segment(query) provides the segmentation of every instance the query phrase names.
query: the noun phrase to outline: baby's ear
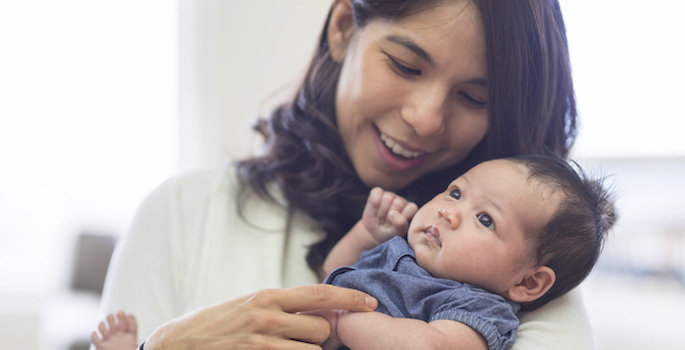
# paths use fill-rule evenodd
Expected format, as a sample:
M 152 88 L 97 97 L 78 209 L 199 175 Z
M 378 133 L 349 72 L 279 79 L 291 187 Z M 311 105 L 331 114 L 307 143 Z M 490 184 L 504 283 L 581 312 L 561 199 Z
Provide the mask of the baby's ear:
M 539 266 L 532 273 L 528 275 L 522 280 L 507 291 L 508 298 L 519 303 L 528 302 L 535 300 L 542 296 L 552 287 L 556 280 L 556 276 L 553 270 L 546 266 Z

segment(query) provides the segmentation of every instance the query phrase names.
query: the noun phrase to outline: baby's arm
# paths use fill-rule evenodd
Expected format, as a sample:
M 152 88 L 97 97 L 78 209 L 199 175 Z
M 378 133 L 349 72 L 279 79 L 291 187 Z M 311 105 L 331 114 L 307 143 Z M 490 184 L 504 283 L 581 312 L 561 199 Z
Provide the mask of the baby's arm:
M 391 192 L 376 187 L 371 190 L 361 219 L 333 248 L 323 263 L 323 275 L 326 276 L 338 267 L 351 265 L 358 261 L 362 252 L 375 247 L 393 237 L 406 235 L 409 222 L 418 209 L 417 205 Z
M 329 312 L 319 314 L 327 318 L 332 328 L 330 338 L 322 345 L 323 349 L 336 349 L 342 344 L 351 349 L 458 349 L 488 350 L 488 346 L 481 334 L 460 322 L 449 320 L 439 320 L 428 323 L 420 320 L 407 318 L 394 318 L 378 312 L 362 313 L 343 311 Z

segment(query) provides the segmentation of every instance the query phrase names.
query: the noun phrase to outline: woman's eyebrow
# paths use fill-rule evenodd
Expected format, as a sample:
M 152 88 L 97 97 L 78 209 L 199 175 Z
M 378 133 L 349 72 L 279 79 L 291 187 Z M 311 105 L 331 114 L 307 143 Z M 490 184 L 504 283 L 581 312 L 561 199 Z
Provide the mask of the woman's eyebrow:
M 486 79 L 480 78 L 473 78 L 475 79 L 471 79 L 466 82 L 467 83 L 479 86 L 486 87 L 488 86 L 487 81 Z
M 422 48 L 412 40 L 404 36 L 393 34 L 394 35 L 389 35 L 385 37 L 385 39 L 396 43 L 406 47 L 413 52 L 422 59 L 432 66 L 435 66 L 431 56 Z

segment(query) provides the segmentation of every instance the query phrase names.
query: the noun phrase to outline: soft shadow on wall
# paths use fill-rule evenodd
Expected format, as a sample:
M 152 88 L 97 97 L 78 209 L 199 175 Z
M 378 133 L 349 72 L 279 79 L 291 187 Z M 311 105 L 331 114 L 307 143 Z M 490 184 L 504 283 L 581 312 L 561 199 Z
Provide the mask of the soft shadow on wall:
M 108 234 L 89 232 L 84 232 L 79 235 L 76 241 L 69 277 L 69 288 L 65 291 L 54 295 L 44 304 L 39 331 L 43 346 L 57 350 L 61 349 L 72 350 L 87 350 L 90 346 L 90 334 L 96 326 L 93 317 L 97 312 L 109 263 L 117 240 L 115 236 Z
M 78 336 L 86 338 L 97 323 L 93 308 L 81 307 L 90 301 L 97 306 L 97 295 L 89 292 L 78 293 L 85 302 L 72 304 L 65 298 L 59 308 L 55 301 L 69 293 L 69 274 L 78 236 L 83 230 L 117 236 L 123 232 L 143 197 L 162 181 L 174 174 L 177 160 L 177 23 L 176 2 L 167 0 L 130 0 L 108 1 L 69 0 L 36 0 L 32 1 L 0 1 L 0 148 L 0 349 L 27 350 L 65 350 L 48 339 L 57 337 L 46 329 L 89 324 Z

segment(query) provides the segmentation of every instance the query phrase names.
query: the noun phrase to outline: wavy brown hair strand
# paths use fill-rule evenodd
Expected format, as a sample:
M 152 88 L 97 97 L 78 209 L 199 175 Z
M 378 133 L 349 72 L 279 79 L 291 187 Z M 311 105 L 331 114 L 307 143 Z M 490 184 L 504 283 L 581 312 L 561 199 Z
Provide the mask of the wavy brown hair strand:
M 481 12 L 485 34 L 487 56 L 490 129 L 487 136 L 487 151 L 492 159 L 519 154 L 538 153 L 567 157 L 576 135 L 576 112 L 564 20 L 557 2 L 546 0 L 512 1 L 474 0 Z

